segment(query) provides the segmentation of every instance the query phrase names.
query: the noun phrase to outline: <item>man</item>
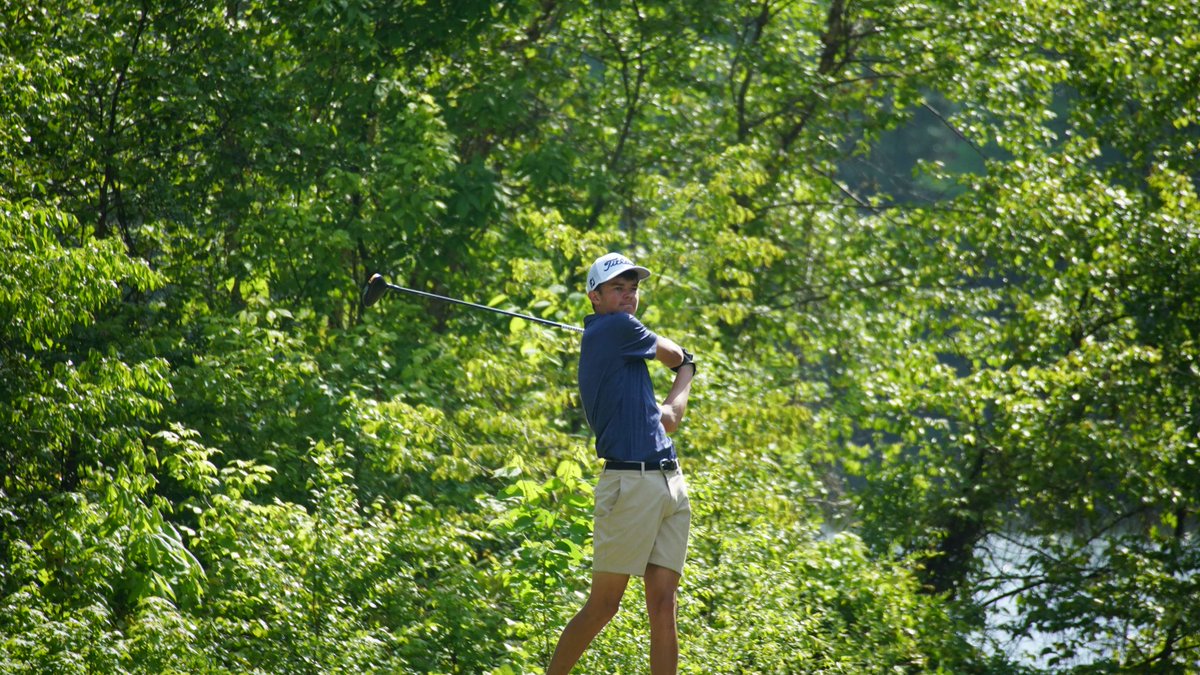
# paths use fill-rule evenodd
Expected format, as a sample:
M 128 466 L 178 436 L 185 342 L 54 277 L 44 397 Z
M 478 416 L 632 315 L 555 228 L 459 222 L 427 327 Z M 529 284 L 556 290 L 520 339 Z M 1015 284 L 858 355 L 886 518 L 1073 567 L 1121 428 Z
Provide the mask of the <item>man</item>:
M 677 672 L 676 594 L 686 555 L 690 513 L 686 487 L 669 433 L 675 432 L 686 410 L 690 385 L 696 369 L 691 354 L 675 343 L 648 330 L 635 316 L 639 301 L 639 283 L 651 275 L 649 270 L 614 252 L 598 258 L 588 271 L 587 291 L 595 313 L 585 318 L 578 373 L 579 388 L 586 417 L 596 437 L 596 451 L 606 464 L 595 490 L 593 577 L 590 593 L 585 605 L 565 627 L 547 671 L 548 675 L 568 673 L 595 637 L 616 613 L 630 576 L 643 576 L 651 634 L 650 660 L 653 675 Z M 661 407 L 656 402 L 646 361 L 656 359 L 676 372 L 675 380 Z

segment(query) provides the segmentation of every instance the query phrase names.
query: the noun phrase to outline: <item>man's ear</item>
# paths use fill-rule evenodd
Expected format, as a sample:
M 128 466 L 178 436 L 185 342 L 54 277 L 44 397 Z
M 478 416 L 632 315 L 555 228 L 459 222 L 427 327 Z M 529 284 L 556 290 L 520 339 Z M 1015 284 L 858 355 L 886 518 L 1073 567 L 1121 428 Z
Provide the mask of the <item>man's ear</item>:
M 587 296 L 594 306 L 600 301 L 600 294 L 598 289 L 587 292 Z

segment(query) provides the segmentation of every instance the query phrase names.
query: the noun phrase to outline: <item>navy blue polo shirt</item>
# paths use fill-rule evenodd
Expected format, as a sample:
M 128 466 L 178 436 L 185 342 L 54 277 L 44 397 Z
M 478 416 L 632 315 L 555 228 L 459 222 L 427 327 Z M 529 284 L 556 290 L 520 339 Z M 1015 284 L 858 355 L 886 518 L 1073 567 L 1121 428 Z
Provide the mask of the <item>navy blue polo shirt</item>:
M 659 460 L 675 458 L 674 448 L 661 423 L 661 412 L 655 398 L 646 362 L 655 357 L 658 337 L 633 316 L 621 311 L 609 314 L 595 314 L 585 317 L 578 371 L 578 381 L 581 398 L 587 420 L 596 436 L 596 451 L 600 458 L 621 461 L 651 462 L 657 464 Z

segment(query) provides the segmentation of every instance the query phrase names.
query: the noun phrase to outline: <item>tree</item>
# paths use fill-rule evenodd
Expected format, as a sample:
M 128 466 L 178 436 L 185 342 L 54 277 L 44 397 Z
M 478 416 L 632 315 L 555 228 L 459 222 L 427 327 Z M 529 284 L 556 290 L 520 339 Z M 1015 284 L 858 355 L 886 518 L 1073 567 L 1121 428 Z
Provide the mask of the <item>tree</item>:
M 1197 440 L 1180 374 L 1190 368 L 1191 306 L 1173 299 L 1187 282 L 1195 224 L 1186 206 L 1195 200 L 1194 161 L 1175 149 L 1195 144 L 1190 113 L 1162 105 L 1188 95 L 1188 79 L 1160 75 L 1193 68 L 1184 46 L 1157 38 L 1165 25 L 1193 25 L 1198 18 L 1192 9 L 1138 8 L 1116 3 L 1060 11 L 1051 22 L 1013 6 L 1001 23 L 983 28 L 984 43 L 1009 49 L 1004 70 L 973 61 L 955 81 L 962 113 L 951 122 L 981 147 L 993 142 L 1002 151 L 983 175 L 962 178 L 965 193 L 949 217 L 930 211 L 903 222 L 938 244 L 921 248 L 932 256 L 914 266 L 914 283 L 882 321 L 905 327 L 848 377 L 862 385 L 849 400 L 883 453 L 866 475 L 875 479 L 864 504 L 872 539 L 881 546 L 930 551 L 923 574 L 931 588 L 985 609 L 1016 598 L 1010 634 L 1046 633 L 1046 664 L 1169 670 L 1194 663 L 1195 638 L 1177 622 L 1191 610 L 1176 601 L 1194 560 L 1192 481 L 1187 461 Z M 1144 63 L 1121 46 L 1144 38 L 1165 46 Z M 1113 111 L 1130 111 L 1130 118 L 1114 124 Z M 1088 603 L 1106 597 L 1106 610 Z M 1157 615 L 1147 606 L 1170 607 Z M 1065 105 L 1065 120 L 1053 113 Z

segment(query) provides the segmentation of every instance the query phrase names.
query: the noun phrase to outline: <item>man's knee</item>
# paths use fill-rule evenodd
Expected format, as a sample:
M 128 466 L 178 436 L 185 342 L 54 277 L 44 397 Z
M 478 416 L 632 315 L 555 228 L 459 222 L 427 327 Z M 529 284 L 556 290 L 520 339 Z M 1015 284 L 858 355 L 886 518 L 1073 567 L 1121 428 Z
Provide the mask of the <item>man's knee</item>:
M 617 613 L 619 609 L 622 595 L 604 595 L 590 597 L 584 606 L 583 610 L 592 620 L 599 621 L 606 623 L 612 619 Z
M 647 569 L 646 582 L 646 597 L 648 614 L 652 624 L 663 625 L 674 625 L 677 608 L 677 594 L 679 578 L 678 573 L 668 569 L 652 565 Z
M 615 616 L 619 608 L 629 577 L 625 575 L 597 572 L 593 574 L 592 587 L 587 600 L 581 612 L 591 620 L 605 624 Z
M 662 593 L 647 598 L 647 607 L 649 616 L 652 622 L 669 621 L 674 622 L 677 611 L 677 598 L 675 593 Z

